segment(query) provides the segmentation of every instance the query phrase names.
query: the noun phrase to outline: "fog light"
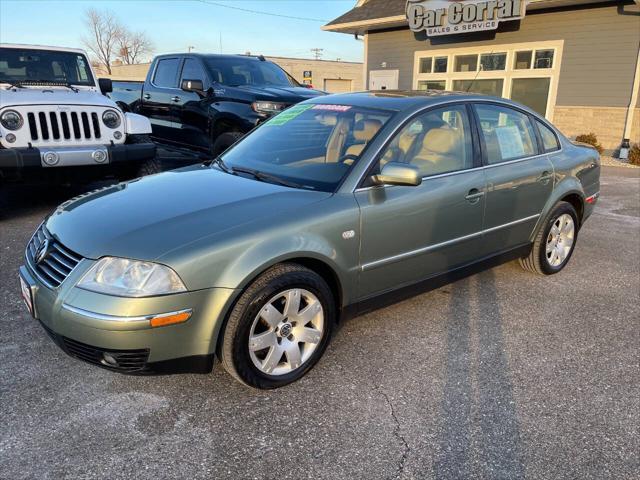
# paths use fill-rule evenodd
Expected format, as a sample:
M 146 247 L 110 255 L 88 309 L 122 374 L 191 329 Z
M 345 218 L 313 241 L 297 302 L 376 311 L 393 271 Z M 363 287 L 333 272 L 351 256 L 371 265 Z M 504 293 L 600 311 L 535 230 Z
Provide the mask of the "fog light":
M 116 131 L 113 133 L 113 137 L 117 140 L 120 140 L 122 137 L 122 133 L 120 131 Z
M 8 143 L 12 143 L 16 141 L 16 137 L 14 134 L 10 133 L 6 135 L 5 138 Z
M 56 165 L 59 161 L 59 157 L 57 153 L 53 152 L 47 152 L 43 155 L 43 159 L 46 164 L 52 166 Z
M 103 356 L 102 363 L 111 366 L 118 366 L 118 363 L 116 359 L 109 353 L 104 351 Z
M 92 153 L 92 158 L 98 163 L 102 163 L 106 161 L 107 157 L 106 152 L 102 150 L 97 150 Z

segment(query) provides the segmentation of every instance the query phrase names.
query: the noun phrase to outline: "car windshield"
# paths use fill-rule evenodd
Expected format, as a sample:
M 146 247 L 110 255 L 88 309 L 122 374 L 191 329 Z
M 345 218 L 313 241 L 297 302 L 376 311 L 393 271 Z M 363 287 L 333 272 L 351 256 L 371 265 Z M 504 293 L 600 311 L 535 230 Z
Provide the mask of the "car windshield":
M 265 86 L 283 86 L 287 87 L 296 86 L 300 85 L 277 65 L 268 61 L 261 61 L 252 57 L 244 58 L 240 57 L 232 58 L 208 57 L 205 62 L 214 81 L 224 85 L 231 86 L 256 85 Z
M 353 164 L 358 161 L 366 147 L 392 115 L 392 112 L 344 105 L 298 104 L 270 119 L 223 155 L 221 168 L 233 169 L 240 174 L 247 173 L 261 180 L 274 181 L 299 187 L 331 192 L 336 189 Z M 263 174 L 261 179 L 255 172 Z
M 84 55 L 80 53 L 18 48 L 0 48 L 0 83 L 21 84 L 52 84 L 86 86 L 91 86 L 95 85 L 88 61 Z

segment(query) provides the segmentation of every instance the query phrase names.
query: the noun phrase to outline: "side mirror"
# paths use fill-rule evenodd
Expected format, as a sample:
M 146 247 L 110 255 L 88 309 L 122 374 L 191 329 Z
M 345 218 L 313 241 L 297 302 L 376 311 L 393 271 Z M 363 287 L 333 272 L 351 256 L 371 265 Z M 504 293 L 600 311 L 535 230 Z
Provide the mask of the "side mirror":
M 203 80 L 188 79 L 184 79 L 181 83 L 181 89 L 185 91 L 194 92 L 204 92 Z
M 408 164 L 396 162 L 389 162 L 384 166 L 379 174 L 372 177 L 375 184 L 380 185 L 419 186 L 422 182 L 422 178 L 417 167 Z
M 112 80 L 109 78 L 99 78 L 98 81 L 98 85 L 103 95 L 107 95 L 105 94 L 110 93 L 113 91 L 113 87 Z

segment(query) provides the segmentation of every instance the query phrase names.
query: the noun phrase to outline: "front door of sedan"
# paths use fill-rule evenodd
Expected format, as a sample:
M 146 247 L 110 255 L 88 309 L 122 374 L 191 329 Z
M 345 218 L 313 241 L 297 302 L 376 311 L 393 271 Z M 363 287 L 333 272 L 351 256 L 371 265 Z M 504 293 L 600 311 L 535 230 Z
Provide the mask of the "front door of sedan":
M 378 171 L 388 160 L 417 166 L 424 180 L 420 186 L 373 186 L 358 189 L 355 194 L 361 210 L 361 241 L 359 295 L 361 299 L 417 282 L 474 261 L 480 254 L 484 207 L 485 177 L 475 153 L 467 106 L 459 104 L 432 110 L 412 120 L 391 142 L 373 170 Z
M 553 165 L 546 154 L 540 154 L 533 124 L 528 114 L 502 105 L 477 103 L 474 107 L 480 125 L 481 139 L 485 153 L 487 185 L 483 251 L 486 256 L 526 244 L 553 189 Z

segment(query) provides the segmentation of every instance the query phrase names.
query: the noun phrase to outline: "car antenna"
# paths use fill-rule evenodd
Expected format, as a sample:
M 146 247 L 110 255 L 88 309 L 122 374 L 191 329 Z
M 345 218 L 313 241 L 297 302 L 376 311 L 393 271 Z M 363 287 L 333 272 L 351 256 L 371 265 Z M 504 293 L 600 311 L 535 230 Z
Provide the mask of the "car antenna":
M 265 61 L 266 61 L 265 57 L 262 55 L 258 55 L 258 57 L 257 57 L 259 60 L 264 62 Z
M 466 92 L 468 93 L 471 88 L 477 79 L 477 78 L 479 74 L 482 69 L 482 65 L 481 63 L 478 67 L 477 73 L 476 74 L 471 82 L 465 91 Z M 494 52 L 494 50 L 492 50 L 489 54 L 490 57 Z

